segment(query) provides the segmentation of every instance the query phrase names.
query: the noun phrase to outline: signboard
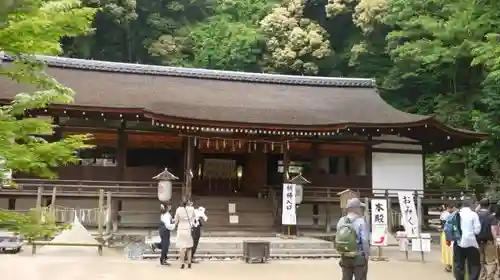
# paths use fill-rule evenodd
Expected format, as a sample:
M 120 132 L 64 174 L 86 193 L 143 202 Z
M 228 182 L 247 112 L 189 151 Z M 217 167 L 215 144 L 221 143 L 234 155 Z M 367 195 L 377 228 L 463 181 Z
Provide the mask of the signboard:
M 296 194 L 295 185 L 293 184 L 285 184 L 287 183 L 283 184 L 282 213 L 282 224 L 285 225 L 296 225 Z
M 371 199 L 371 219 L 372 231 L 371 244 L 375 246 L 387 246 L 387 234 L 388 226 L 387 222 L 388 217 L 387 204 L 387 199 Z
M 399 205 L 401 210 L 402 220 L 403 225 L 408 238 L 417 238 L 419 234 L 419 229 L 417 213 L 413 195 L 413 192 L 409 191 L 398 192 Z
M 231 214 L 235 214 L 236 212 L 236 204 L 234 203 L 229 203 L 228 206 L 228 213 Z
M 431 235 L 428 233 L 421 233 L 420 236 L 420 238 L 414 239 L 412 241 L 412 251 L 417 252 L 431 252 Z

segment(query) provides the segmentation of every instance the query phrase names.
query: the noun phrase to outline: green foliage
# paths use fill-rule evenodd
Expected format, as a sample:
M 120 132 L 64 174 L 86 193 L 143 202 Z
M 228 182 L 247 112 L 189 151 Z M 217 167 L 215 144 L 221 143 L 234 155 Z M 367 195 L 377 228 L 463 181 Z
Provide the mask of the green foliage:
M 104 9 L 94 22 L 97 34 L 66 45 L 68 54 L 97 59 L 164 64 L 168 65 L 262 72 L 376 78 L 383 98 L 397 108 L 412 113 L 434 115 L 440 120 L 454 127 L 483 131 L 492 134 L 492 139 L 470 147 L 429 156 L 426 160 L 427 184 L 433 188 L 463 187 L 480 191 L 488 189 L 498 181 L 494 166 L 500 154 L 500 49 L 499 45 L 500 11 L 492 1 L 455 0 L 315 0 L 308 1 L 292 0 L 271 1 L 259 0 L 222 0 L 190 1 L 145 0 L 137 3 L 135 10 L 137 17 L 119 21 L 105 20 L 115 14 L 105 6 L 112 2 L 101 1 L 98 6 Z
M 73 91 L 59 83 L 44 72 L 44 65 L 34 59 L 34 55 L 41 54 L 58 55 L 62 50 L 60 43 L 60 38 L 84 35 L 90 32 L 95 10 L 90 8 L 82 8 L 79 0 L 16 0 L 3 3 L 0 18 L 0 50 L 2 57 L 6 53 L 14 62 L 0 65 L 0 76 L 24 85 L 25 91 L 18 94 L 11 103 L 0 107 L 0 157 L 3 169 L 8 169 L 18 172 L 23 172 L 44 177 L 55 177 L 54 167 L 76 161 L 75 150 L 91 147 L 84 143 L 89 137 L 85 135 L 70 136 L 58 141 L 49 142 L 42 135 L 54 135 L 53 126 L 50 120 L 29 117 L 29 111 L 42 109 L 53 103 L 70 103 L 73 99 Z M 0 210 L 0 224 L 28 239 L 51 236 L 61 229 L 55 222 L 53 216 L 40 209 L 24 214 Z
M 29 241 L 50 238 L 61 232 L 61 231 L 70 227 L 70 225 L 57 225 L 56 222 L 55 216 L 49 208 L 36 208 L 28 211 L 28 213 L 22 213 L 5 210 L 0 209 L 0 227 L 23 237 Z

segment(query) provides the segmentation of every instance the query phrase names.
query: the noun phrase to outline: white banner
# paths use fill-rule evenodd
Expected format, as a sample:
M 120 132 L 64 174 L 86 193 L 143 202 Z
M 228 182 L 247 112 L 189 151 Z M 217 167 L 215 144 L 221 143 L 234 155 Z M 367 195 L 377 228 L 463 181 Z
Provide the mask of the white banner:
M 371 214 L 372 236 L 371 241 L 372 245 L 377 246 L 387 246 L 387 242 L 388 220 L 387 222 L 388 217 L 387 200 L 385 199 L 371 199 Z
M 296 200 L 295 202 L 296 196 L 295 185 L 293 184 L 285 184 L 287 183 L 283 184 L 283 193 L 282 198 L 283 196 L 282 207 L 282 224 L 285 225 L 296 225 L 297 221 L 296 220 Z
M 418 217 L 414 200 L 413 192 L 409 191 L 404 191 L 402 192 L 398 192 L 398 196 L 400 208 L 401 209 L 402 221 L 407 237 L 412 238 L 418 237 L 419 233 Z

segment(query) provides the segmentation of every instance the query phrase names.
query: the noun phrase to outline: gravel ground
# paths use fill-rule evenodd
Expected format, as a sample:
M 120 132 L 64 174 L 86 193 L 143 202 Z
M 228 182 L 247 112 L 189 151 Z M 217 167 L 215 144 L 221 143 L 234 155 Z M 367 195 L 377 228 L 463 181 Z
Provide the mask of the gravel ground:
M 296 280 L 325 279 L 340 279 L 340 271 L 337 260 L 274 260 L 267 264 L 246 264 L 241 261 L 204 261 L 199 264 L 194 264 L 192 269 L 180 270 L 178 261 L 173 261 L 170 267 L 159 266 L 158 261 L 128 261 L 124 259 L 123 254 L 115 251 L 107 251 L 103 257 L 99 257 L 93 253 L 71 251 L 64 255 L 53 256 L 45 255 L 30 256 L 29 249 L 17 255 L 0 255 L 0 269 L 3 280 L 113 280 L 166 279 L 163 277 L 173 277 L 177 280 L 187 279 L 220 280 L 254 280 L 262 277 L 280 279 Z M 444 272 L 443 266 L 437 260 L 437 252 L 430 256 L 426 263 L 419 262 L 418 255 L 412 255 L 411 261 L 407 261 L 399 254 L 395 255 L 387 262 L 370 262 L 368 279 L 393 280 L 404 278 L 406 280 L 433 280 L 452 279 L 451 275 Z

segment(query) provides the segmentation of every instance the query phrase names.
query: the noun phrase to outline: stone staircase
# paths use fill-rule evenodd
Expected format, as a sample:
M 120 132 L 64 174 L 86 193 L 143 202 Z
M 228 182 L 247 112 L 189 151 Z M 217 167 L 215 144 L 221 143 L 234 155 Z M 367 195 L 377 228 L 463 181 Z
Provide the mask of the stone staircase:
M 270 257 L 283 259 L 294 258 L 327 258 L 338 257 L 338 254 L 334 248 L 332 242 L 311 238 L 304 237 L 293 239 L 283 239 L 276 237 L 262 237 L 258 238 L 252 237 L 202 237 L 196 254 L 197 258 L 204 259 L 239 259 L 243 257 L 243 244 L 245 240 L 260 241 L 270 242 Z M 150 248 L 143 251 L 142 258 L 159 258 L 159 249 L 152 250 Z M 172 238 L 169 252 L 169 256 L 173 258 L 178 257 L 178 249 L 175 245 L 175 238 Z M 153 237 L 153 242 L 159 242 L 159 237 Z
M 205 197 L 202 196 L 193 198 L 197 206 L 203 206 L 206 210 L 208 221 L 204 225 L 204 231 L 217 232 L 245 231 L 260 232 L 275 232 L 272 200 L 263 198 L 231 197 Z M 235 204 L 236 215 L 238 216 L 238 224 L 230 223 L 229 206 L 230 203 Z

